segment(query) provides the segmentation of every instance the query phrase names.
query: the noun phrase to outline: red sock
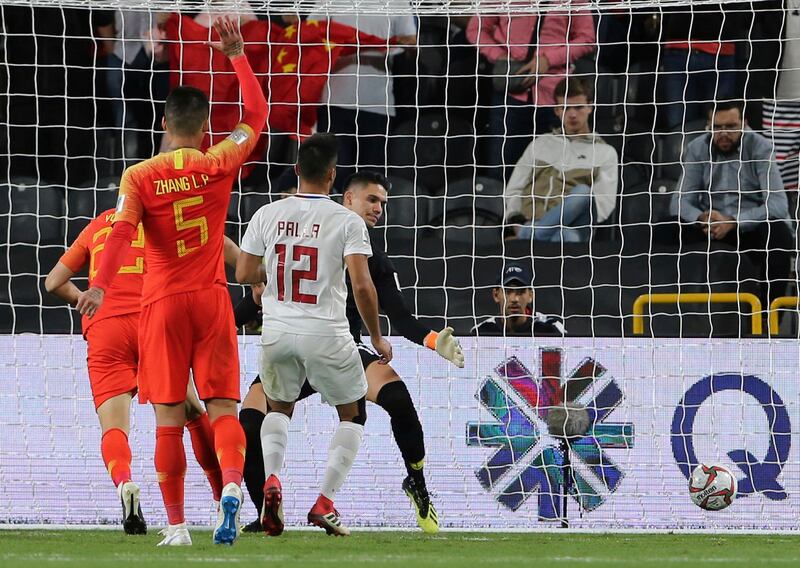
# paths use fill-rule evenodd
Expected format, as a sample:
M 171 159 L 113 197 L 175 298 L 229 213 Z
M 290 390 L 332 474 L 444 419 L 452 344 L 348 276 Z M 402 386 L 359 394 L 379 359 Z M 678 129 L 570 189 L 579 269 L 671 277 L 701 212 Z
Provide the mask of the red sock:
M 205 473 L 211 486 L 214 500 L 219 501 L 221 498 L 221 493 L 223 485 L 221 471 L 218 459 L 215 453 L 214 442 L 214 433 L 209 420 L 207 413 L 204 413 L 197 418 L 191 421 L 187 422 L 187 427 L 190 433 L 194 454 L 198 462 Z
M 229 483 L 241 485 L 242 481 L 246 443 L 244 432 L 237 418 L 232 415 L 223 415 L 216 419 L 212 425 L 214 431 L 216 452 L 219 462 L 222 474 L 223 487 Z
M 115 485 L 118 486 L 122 483 L 131 480 L 131 460 L 132 458 L 127 435 L 124 431 L 118 428 L 113 428 L 108 430 L 103 434 L 101 442 L 101 453 L 107 469 Z
M 183 428 L 176 426 L 158 426 L 156 430 L 155 465 L 158 479 L 168 519 L 170 525 L 179 524 L 185 522 L 184 511 L 184 480 L 186 469 L 186 460 L 183 442 Z

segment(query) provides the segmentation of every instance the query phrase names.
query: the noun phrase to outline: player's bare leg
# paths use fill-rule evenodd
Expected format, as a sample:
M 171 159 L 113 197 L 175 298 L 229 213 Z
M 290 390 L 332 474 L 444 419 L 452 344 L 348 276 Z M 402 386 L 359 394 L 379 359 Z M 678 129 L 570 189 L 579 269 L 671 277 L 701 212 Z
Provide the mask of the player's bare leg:
M 260 442 L 263 459 L 264 476 L 263 495 L 260 518 L 261 527 L 268 536 L 277 536 L 283 533 L 284 523 L 282 500 L 282 489 L 279 477 L 284 461 L 288 437 L 289 424 L 295 403 L 272 400 L 264 396 L 268 411 L 261 426 L 260 437 Z
M 252 502 L 256 508 L 257 514 L 256 520 L 243 527 L 243 532 L 262 532 L 261 517 L 264 496 L 263 489 L 266 479 L 264 475 L 264 464 L 261 439 L 261 428 L 267 412 L 266 397 L 262 386 L 257 383 L 251 386 L 243 399 L 239 415 L 239 420 L 245 434 L 247 445 L 244 468 L 244 481 Z
M 131 478 L 131 452 L 128 439 L 132 393 L 125 393 L 113 397 L 105 401 L 96 409 L 102 432 L 101 451 L 103 459 L 115 485 L 122 504 L 123 514 L 123 527 L 126 534 L 146 534 L 147 528 L 141 509 L 139 499 L 140 490 L 138 486 Z
M 214 543 L 232 545 L 241 533 L 239 518 L 243 500 L 241 487 L 246 449 L 245 435 L 237 418 L 238 400 L 216 398 L 205 401 L 214 433 L 215 447 L 221 470 L 223 487 L 217 524 L 213 536 Z
M 190 434 L 193 451 L 197 461 L 203 470 L 211 486 L 214 504 L 214 515 L 217 512 L 223 486 L 220 465 L 215 451 L 213 430 L 208 415 L 199 399 L 191 382 L 188 386 L 185 404 L 187 421 L 186 426 Z
M 390 365 L 381 365 L 377 361 L 370 364 L 365 371 L 368 385 L 367 399 L 381 406 L 390 416 L 393 435 L 405 463 L 407 475 L 402 484 L 402 488 L 411 501 L 415 510 L 418 524 L 424 532 L 432 534 L 437 533 L 439 529 L 438 513 L 430 500 L 423 471 L 425 452 L 423 431 L 412 399 L 405 384 Z
M 184 506 L 184 479 L 186 471 L 186 460 L 183 439 L 183 432 L 186 421 L 186 405 L 182 402 L 175 404 L 153 404 L 156 420 L 155 466 L 169 525 L 163 533 L 165 537 L 157 546 L 184 546 L 193 544 L 185 523 Z
M 355 402 L 336 406 L 340 422 L 333 436 L 330 447 L 328 461 L 319 497 L 308 515 L 308 522 L 326 530 L 328 535 L 347 536 L 351 533 L 341 522 L 339 514 L 334 505 L 334 498 L 336 493 L 342 486 L 354 462 L 363 439 L 366 410 L 365 401 L 363 398 Z

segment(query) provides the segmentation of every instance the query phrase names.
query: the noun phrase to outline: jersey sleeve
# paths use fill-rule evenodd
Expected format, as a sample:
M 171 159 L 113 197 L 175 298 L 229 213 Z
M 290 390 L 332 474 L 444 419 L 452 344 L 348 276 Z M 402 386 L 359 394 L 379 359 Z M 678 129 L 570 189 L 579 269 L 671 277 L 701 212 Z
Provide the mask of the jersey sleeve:
M 230 60 L 239 80 L 244 108 L 244 115 L 242 121 L 225 140 L 211 147 L 206 153 L 206 158 L 212 162 L 219 174 L 228 175 L 238 170 L 255 148 L 267 117 L 267 103 L 261 86 L 254 74 L 246 56 L 241 55 Z
M 127 222 L 137 228 L 143 216 L 143 208 L 140 196 L 140 189 L 138 180 L 132 171 L 129 169 L 124 173 L 120 182 L 119 194 L 116 206 L 114 222 L 122 221 Z
M 249 125 L 240 122 L 228 137 L 208 149 L 205 156 L 210 163 L 211 169 L 224 175 L 232 174 L 239 169 L 253 150 L 258 140 L 257 136 Z
M 90 222 L 82 231 L 70 247 L 61 257 L 59 261 L 73 272 L 78 273 L 89 262 L 90 256 L 90 250 L 89 246 L 91 238 L 89 234 L 93 232 L 93 223 Z
M 405 303 L 398 282 L 395 269 L 389 258 L 379 253 L 369 261 L 375 266 L 371 270 L 371 274 L 376 290 L 380 307 L 389 319 L 394 331 L 411 341 L 419 345 L 424 345 L 425 338 L 431 330 L 418 321 L 411 313 Z
M 372 249 L 368 230 L 363 220 L 355 214 L 349 214 L 347 218 L 345 226 L 345 243 L 343 256 L 362 254 L 368 257 L 372 257 Z
M 245 233 L 239 246 L 242 251 L 255 256 L 263 257 L 266 251 L 266 243 L 264 242 L 262 222 L 264 216 L 262 207 L 254 214 L 249 223 Z

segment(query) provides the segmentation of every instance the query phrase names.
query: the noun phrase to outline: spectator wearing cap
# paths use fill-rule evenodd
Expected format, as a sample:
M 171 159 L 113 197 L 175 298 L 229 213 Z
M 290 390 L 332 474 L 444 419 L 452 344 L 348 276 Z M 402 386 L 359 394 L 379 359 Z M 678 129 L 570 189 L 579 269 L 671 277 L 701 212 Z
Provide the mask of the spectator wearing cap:
M 562 319 L 555 316 L 549 316 L 533 311 L 534 292 L 532 286 L 533 274 L 529 266 L 518 262 L 507 262 L 492 292 L 492 296 L 499 309 L 499 315 L 487 319 L 472 329 L 472 334 L 480 336 L 507 336 L 566 335 L 566 330 Z

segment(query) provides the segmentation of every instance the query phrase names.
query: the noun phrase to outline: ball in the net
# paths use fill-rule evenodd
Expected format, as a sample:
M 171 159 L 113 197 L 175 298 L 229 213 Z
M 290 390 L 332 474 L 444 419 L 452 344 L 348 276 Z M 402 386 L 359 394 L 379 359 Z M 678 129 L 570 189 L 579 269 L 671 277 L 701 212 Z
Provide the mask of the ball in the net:
M 689 480 L 689 491 L 693 502 L 702 509 L 712 511 L 718 511 L 726 508 L 731 505 L 736 496 L 737 490 L 737 483 L 736 479 L 730 470 L 724 466 L 716 464 L 712 465 L 701 464 L 694 469 Z

